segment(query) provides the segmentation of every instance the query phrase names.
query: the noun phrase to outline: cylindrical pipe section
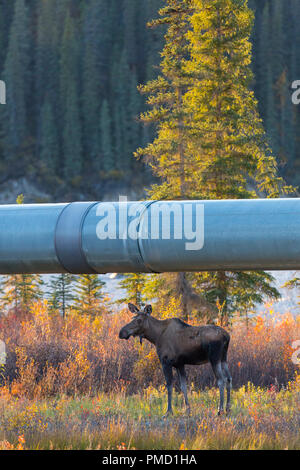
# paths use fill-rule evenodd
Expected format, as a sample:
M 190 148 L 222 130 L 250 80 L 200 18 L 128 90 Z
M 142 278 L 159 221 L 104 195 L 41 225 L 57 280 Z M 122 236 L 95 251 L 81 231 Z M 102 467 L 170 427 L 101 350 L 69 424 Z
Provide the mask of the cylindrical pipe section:
M 55 246 L 55 240 L 56 224 L 65 204 L 30 204 L 26 205 L 6 205 L 0 206 L 0 274 L 39 273 L 63 273 L 67 271 L 62 266 L 57 256 Z
M 300 270 L 300 199 L 290 199 L 271 199 L 208 201 L 180 201 L 106 202 L 92 202 L 61 204 L 0 205 L 0 274 L 37 273 L 97 273 L 205 271 L 210 270 Z

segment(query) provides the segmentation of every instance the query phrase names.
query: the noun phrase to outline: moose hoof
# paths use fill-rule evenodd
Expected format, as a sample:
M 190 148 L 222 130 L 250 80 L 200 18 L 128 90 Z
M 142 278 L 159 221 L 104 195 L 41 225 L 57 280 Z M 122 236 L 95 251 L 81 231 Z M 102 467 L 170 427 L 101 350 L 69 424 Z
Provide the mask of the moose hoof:
M 218 416 L 222 416 L 224 414 L 224 410 L 219 410 L 218 412 Z
M 167 413 L 162 417 L 165 419 L 169 418 L 173 416 L 173 411 L 167 411 Z

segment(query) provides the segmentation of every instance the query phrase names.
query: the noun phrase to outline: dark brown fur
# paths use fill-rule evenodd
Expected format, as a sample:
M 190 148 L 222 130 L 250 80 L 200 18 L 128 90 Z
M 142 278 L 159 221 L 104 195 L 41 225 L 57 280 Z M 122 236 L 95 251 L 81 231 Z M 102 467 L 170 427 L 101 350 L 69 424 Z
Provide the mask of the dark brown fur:
M 138 336 L 146 339 L 155 345 L 162 367 L 166 380 L 168 392 L 168 413 L 172 413 L 172 398 L 173 368 L 177 369 L 182 391 L 184 394 L 187 408 L 189 409 L 189 405 L 187 395 L 185 365 L 198 365 L 206 363 L 210 363 L 217 380 L 220 393 L 220 399 L 219 414 L 223 413 L 224 393 L 224 387 L 226 382 L 227 394 L 227 411 L 230 411 L 230 402 L 231 378 L 227 363 L 227 353 L 230 340 L 230 336 L 223 328 L 213 325 L 208 325 L 196 327 L 191 326 L 177 318 L 173 318 L 165 320 L 160 320 L 156 319 L 151 316 L 152 308 L 150 305 L 146 306 L 144 311 L 140 311 L 135 305 L 129 303 L 129 310 L 136 315 L 133 320 L 121 329 L 119 335 L 120 339 L 129 339 L 130 336 Z

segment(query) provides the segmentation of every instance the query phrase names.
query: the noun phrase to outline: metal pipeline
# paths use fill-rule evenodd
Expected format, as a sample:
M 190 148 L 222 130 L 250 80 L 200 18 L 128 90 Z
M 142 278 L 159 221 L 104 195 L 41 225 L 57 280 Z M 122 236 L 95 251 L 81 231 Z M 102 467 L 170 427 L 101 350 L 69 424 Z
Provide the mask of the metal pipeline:
M 194 201 L 98 202 L 78 202 L 67 204 L 0 205 L 0 274 L 39 273 L 96 273 L 205 271 L 212 270 L 300 270 L 300 199 L 290 199 L 267 199 L 211 201 Z

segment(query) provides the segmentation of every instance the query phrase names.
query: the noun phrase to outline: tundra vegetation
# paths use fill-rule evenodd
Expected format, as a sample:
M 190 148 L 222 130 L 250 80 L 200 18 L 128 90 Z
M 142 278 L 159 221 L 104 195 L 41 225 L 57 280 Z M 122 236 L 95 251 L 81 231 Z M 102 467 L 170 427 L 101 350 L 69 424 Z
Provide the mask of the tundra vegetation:
M 145 340 L 141 346 L 138 338 L 125 341 L 118 340 L 119 329 L 132 320 L 132 315 L 126 309 L 114 314 L 103 305 L 94 317 L 69 308 L 65 319 L 44 301 L 34 301 L 28 312 L 14 309 L 0 319 L 0 339 L 6 344 L 6 364 L 0 368 L 0 448 L 50 449 L 128 448 L 145 449 L 299 449 L 300 395 L 300 382 L 299 367 L 292 362 L 292 343 L 300 337 L 300 321 L 289 314 L 279 316 L 268 305 L 264 315 L 251 318 L 247 323 L 243 317 L 236 316 L 230 328 L 231 340 L 228 361 L 233 380 L 232 409 L 229 415 L 217 416 L 218 392 L 210 366 L 187 366 L 190 415 L 186 415 L 183 398 L 176 381 L 173 399 L 174 416 L 163 419 L 167 404 L 163 374 L 154 348 Z M 153 311 L 153 315 L 163 319 L 178 315 L 179 305 L 162 312 Z M 191 324 L 198 325 L 200 320 L 190 318 Z

